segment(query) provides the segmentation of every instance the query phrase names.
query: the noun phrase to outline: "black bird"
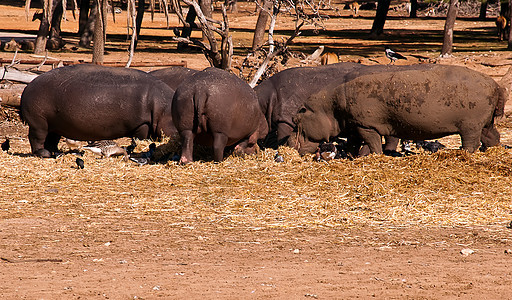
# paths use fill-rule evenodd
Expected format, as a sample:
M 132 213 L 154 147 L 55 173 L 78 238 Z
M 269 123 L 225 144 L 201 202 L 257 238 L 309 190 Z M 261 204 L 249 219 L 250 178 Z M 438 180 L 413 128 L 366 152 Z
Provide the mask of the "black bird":
M 134 162 L 138 164 L 140 166 L 148 164 L 151 162 L 150 158 L 142 157 L 130 157 L 129 159 Z
M 84 169 L 84 162 L 81 158 L 77 157 L 76 159 L 76 163 L 79 169 Z
M 135 141 L 132 138 L 132 141 L 130 145 L 126 147 L 126 151 L 128 155 L 132 154 L 137 145 Z
M 392 50 L 388 47 L 386 47 L 385 50 L 386 57 L 390 59 L 390 64 L 392 63 L 398 59 L 402 59 L 407 60 L 407 58 L 400 54 Z
M 1 144 L 1 149 L 4 151 L 8 151 L 10 148 L 10 142 L 9 138 L 5 138 L 7 139 Z

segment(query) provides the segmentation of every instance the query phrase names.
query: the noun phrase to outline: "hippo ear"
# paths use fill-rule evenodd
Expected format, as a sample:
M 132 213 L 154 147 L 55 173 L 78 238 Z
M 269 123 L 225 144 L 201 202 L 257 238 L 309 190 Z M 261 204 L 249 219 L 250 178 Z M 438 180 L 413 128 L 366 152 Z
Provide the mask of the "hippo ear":
M 300 113 L 305 113 L 306 112 L 306 108 L 304 107 L 303 107 L 297 112 Z

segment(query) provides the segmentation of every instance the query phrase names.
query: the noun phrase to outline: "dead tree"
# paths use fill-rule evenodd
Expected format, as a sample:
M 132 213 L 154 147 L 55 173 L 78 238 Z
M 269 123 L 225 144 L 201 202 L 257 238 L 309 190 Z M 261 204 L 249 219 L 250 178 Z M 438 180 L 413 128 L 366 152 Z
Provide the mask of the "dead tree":
M 447 16 L 444 29 L 444 37 L 443 44 L 441 52 L 441 57 L 446 57 L 452 55 L 453 43 L 454 27 L 459 5 L 459 0 L 450 0 L 450 4 L 448 10 Z
M 107 12 L 107 0 L 96 0 L 96 17 L 94 30 L 93 45 L 93 52 L 92 63 L 97 64 L 103 64 L 104 58 L 104 49 L 106 38 L 107 16 L 106 18 Z
M 384 26 L 387 18 L 387 14 L 389 10 L 390 2 L 392 1 L 388 0 L 379 0 L 378 2 L 376 15 L 374 19 L 374 20 L 370 33 L 371 36 L 377 36 L 383 33 Z
M 201 30 L 206 41 L 183 36 L 173 38 L 180 43 L 197 45 L 202 50 L 205 56 L 212 66 L 226 70 L 230 70 L 233 51 L 232 37 L 231 37 L 229 29 L 229 23 L 225 6 L 222 3 L 222 10 L 223 20 L 219 21 L 205 16 L 199 4 L 196 0 L 183 0 L 189 7 L 189 13 L 192 9 L 199 20 L 197 27 Z M 185 28 L 191 29 L 193 25 L 186 20 L 183 16 L 180 9 L 175 9 L 175 11 Z M 220 47 L 214 33 L 217 33 L 221 38 Z
M 43 53 L 48 48 L 53 50 L 61 48 L 64 44 L 60 35 L 61 29 L 61 21 L 66 8 L 66 0 L 42 0 L 43 12 L 34 15 L 33 20 L 40 19 L 40 24 L 35 44 L 34 53 L 39 54 Z M 31 2 L 30 0 L 26 0 L 25 6 L 27 15 L 28 17 L 28 12 Z
M 252 46 L 252 50 L 255 51 L 264 44 L 264 40 L 266 28 L 270 14 L 269 13 L 272 9 L 274 5 L 274 0 L 263 0 L 263 5 L 258 10 L 258 17 L 254 32 L 254 34 Z

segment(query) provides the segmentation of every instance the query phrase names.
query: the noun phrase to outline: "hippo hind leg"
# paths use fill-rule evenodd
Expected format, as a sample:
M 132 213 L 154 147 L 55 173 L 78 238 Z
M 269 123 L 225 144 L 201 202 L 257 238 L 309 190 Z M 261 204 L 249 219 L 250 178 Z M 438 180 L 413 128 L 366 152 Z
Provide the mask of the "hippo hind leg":
M 366 142 L 369 148 L 371 154 L 372 153 L 381 154 L 383 153 L 382 146 L 382 139 L 380 134 L 376 131 L 372 129 L 359 127 L 358 126 L 357 130 L 362 140 Z
M 479 147 L 480 145 L 481 134 L 482 133 L 477 130 L 473 129 L 469 129 L 460 132 L 462 147 L 462 149 L 464 149 L 471 153 L 475 152 Z
M 132 134 L 132 137 L 143 140 L 144 139 L 148 139 L 150 136 L 150 128 L 149 124 L 145 123 L 136 128 Z M 155 136 L 156 138 L 156 133 Z
M 59 142 L 61 138 L 61 136 L 57 134 L 53 133 L 48 133 L 48 135 L 46 137 L 44 144 L 44 148 L 48 150 L 48 151 L 52 153 L 59 152 L 58 145 Z
M 36 156 L 46 158 L 50 158 L 51 156 L 51 152 L 46 149 L 45 148 L 45 142 L 47 134 L 47 133 L 46 129 L 41 128 L 35 129 L 34 126 L 30 126 L 29 129 L 29 135 L 28 133 L 29 141 L 31 146 L 32 154 Z
M 226 146 L 228 139 L 228 138 L 225 134 L 221 133 L 213 133 L 213 145 L 214 157 L 214 161 L 219 162 L 223 160 L 224 154 L 224 150 Z
M 192 162 L 193 162 L 193 144 L 195 136 L 193 132 L 190 130 L 185 130 L 180 132 L 180 134 L 182 138 L 182 150 L 180 159 L 179 163 L 182 164 L 186 164 Z
M 490 125 L 485 126 L 482 130 L 481 136 L 482 150 L 484 151 L 489 147 L 491 147 L 499 145 L 500 141 L 500 135 L 495 126 L 492 122 Z

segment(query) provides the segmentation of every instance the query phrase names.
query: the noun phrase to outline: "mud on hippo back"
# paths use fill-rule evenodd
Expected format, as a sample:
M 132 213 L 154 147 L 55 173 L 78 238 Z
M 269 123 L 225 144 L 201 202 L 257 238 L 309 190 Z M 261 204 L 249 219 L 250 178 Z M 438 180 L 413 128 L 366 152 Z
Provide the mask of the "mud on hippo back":
M 259 107 L 256 94 L 248 84 L 236 76 L 223 70 L 212 68 L 208 68 L 186 79 L 177 89 L 172 104 L 172 114 L 175 125 L 182 138 L 182 151 L 180 163 L 188 163 L 193 161 L 193 147 L 194 143 L 213 146 L 214 161 L 222 161 L 225 147 L 231 145 L 236 145 L 235 151 L 251 154 L 258 150 L 257 140 L 265 136 L 268 131 L 266 120 Z
M 134 137 L 142 139 L 158 137 L 162 134 L 170 136 L 176 133 L 170 110 L 174 91 L 160 80 L 142 71 L 132 69 L 107 67 L 94 65 L 76 65 L 55 69 L 39 76 L 26 87 L 22 95 L 20 109 L 22 118 L 29 126 L 29 139 L 33 155 L 44 157 L 50 157 L 52 153 L 58 151 L 57 146 L 61 136 L 77 140 L 95 140 L 114 139 L 122 137 Z
M 309 98 L 304 107 L 297 116 L 298 130 L 290 140 L 295 142 L 289 143 L 302 153 L 313 152 L 320 141 L 326 140 L 341 133 L 357 135 L 369 146 L 372 153 L 382 153 L 381 136 L 388 135 L 404 139 L 421 140 L 434 139 L 453 134 L 460 134 L 463 148 L 473 153 L 479 146 L 488 147 L 499 144 L 500 136 L 494 125 L 494 117 L 503 115 L 504 105 L 506 100 L 505 89 L 488 76 L 463 67 L 436 65 L 415 65 L 413 66 L 375 66 L 362 71 L 347 75 L 348 81 L 340 85 L 327 88 Z M 378 71 L 386 68 L 385 72 Z

